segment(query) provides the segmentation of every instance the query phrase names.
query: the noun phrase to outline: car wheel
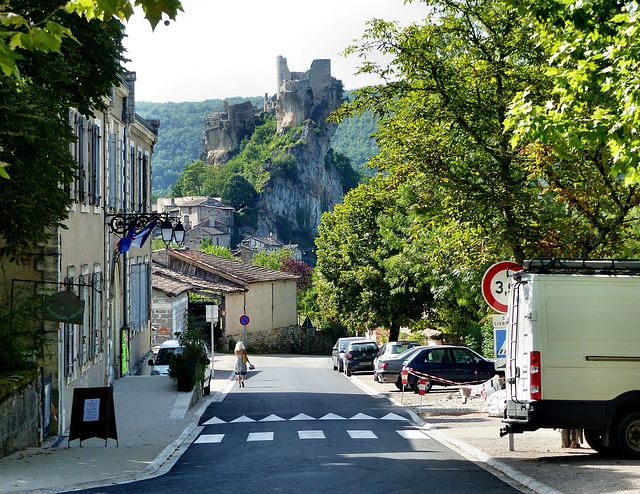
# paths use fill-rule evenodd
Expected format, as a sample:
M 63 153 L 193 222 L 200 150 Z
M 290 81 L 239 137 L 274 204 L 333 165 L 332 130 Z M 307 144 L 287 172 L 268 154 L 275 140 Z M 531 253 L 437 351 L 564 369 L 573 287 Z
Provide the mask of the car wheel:
M 417 395 L 418 394 L 419 394 L 420 389 L 419 388 L 419 378 L 416 378 L 412 384 L 411 383 L 411 387 Z M 425 389 L 425 393 L 429 392 L 432 388 L 432 384 L 430 380 L 426 378 Z
M 333 364 L 333 369 L 334 371 L 338 369 L 338 367 L 334 362 Z
M 403 390 L 402 377 L 401 375 L 400 375 L 395 383 L 396 388 L 401 391 Z
M 349 369 L 348 365 L 346 363 L 344 367 L 344 368 L 346 376 L 351 376 L 352 373 L 351 372 Z
M 203 389 L 203 394 L 206 396 L 210 395 L 210 381 L 209 384 L 205 387 Z
M 618 448 L 623 455 L 629 458 L 636 459 L 640 459 L 640 412 L 632 412 L 622 418 L 617 428 L 617 432 L 616 436 Z

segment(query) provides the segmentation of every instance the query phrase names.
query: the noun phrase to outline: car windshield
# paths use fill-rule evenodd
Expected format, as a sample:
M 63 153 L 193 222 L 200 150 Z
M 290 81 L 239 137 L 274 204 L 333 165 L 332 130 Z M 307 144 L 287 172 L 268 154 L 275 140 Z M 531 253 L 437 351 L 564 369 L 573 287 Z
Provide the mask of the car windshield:
M 394 354 L 399 354 L 404 352 L 416 345 L 410 344 L 399 344 L 391 347 L 391 353 Z
M 353 351 L 376 351 L 378 348 L 376 343 L 370 342 L 365 342 L 361 343 L 352 343 L 350 349 Z
M 352 340 L 344 340 L 342 341 L 341 341 L 339 346 L 340 350 L 344 350 L 350 344 Z
M 156 358 L 155 365 L 169 365 L 172 356 L 176 354 L 182 354 L 182 347 L 171 347 L 169 348 L 161 348 L 158 352 L 158 354 Z

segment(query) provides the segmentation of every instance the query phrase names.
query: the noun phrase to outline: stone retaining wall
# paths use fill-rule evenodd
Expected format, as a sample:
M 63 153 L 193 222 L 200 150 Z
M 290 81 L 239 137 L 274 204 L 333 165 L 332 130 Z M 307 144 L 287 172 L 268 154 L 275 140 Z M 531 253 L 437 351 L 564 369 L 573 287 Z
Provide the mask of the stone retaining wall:
M 321 330 L 303 328 L 297 325 L 287 327 L 277 328 L 265 331 L 247 333 L 247 345 L 249 353 L 282 354 L 301 354 L 330 355 L 334 342 Z M 236 340 L 229 339 L 229 349 L 233 351 Z
M 41 441 L 41 428 L 40 423 L 42 412 L 42 384 L 40 376 L 32 377 L 13 376 L 8 378 L 3 378 L 4 382 L 15 381 L 15 388 L 0 400 L 0 457 L 4 457 L 23 449 L 40 445 Z

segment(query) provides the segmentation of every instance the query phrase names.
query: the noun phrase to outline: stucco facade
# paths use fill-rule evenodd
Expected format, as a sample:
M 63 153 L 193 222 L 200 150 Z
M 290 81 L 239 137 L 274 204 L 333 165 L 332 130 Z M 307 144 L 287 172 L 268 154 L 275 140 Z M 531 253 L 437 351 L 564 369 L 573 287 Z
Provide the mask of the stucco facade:
M 33 261 L 25 264 L 7 264 L 2 285 L 30 287 L 34 293 L 45 295 L 61 291 L 73 292 L 84 304 L 83 323 L 41 321 L 47 343 L 39 365 L 52 379 L 51 402 L 51 433 L 62 434 L 69 429 L 74 389 L 107 386 L 130 371 L 135 364 L 142 361 L 150 348 L 150 273 L 151 251 L 149 243 L 117 255 L 118 236 L 109 232 L 108 221 L 112 214 L 150 211 L 151 185 L 151 159 L 157 138 L 158 122 L 149 122 L 136 115 L 134 93 L 135 73 L 126 73 L 107 101 L 108 112 L 96 112 L 92 118 L 82 115 L 74 109 L 69 109 L 69 122 L 77 140 L 69 149 L 78 164 L 79 172 L 74 182 L 66 189 L 72 201 L 64 227 L 51 231 L 49 241 L 33 254 Z

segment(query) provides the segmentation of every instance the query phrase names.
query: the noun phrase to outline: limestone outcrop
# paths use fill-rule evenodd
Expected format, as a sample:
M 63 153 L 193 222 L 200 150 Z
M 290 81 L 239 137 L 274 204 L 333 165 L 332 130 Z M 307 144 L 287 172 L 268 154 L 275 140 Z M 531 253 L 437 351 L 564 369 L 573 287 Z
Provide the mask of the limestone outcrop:
M 297 243 L 304 249 L 311 249 L 322 213 L 330 210 L 343 199 L 343 189 L 341 177 L 333 165 L 327 163 L 326 159 L 337 124 L 325 121 L 330 113 L 340 107 L 342 100 L 342 83 L 331 76 L 331 60 L 314 60 L 307 72 L 291 72 L 288 68 L 286 59 L 280 56 L 276 59 L 277 89 L 276 95 L 270 99 L 265 95 L 264 108 L 255 108 L 248 102 L 237 105 L 227 105 L 223 112 L 212 114 L 205 122 L 201 150 L 201 159 L 212 166 L 224 162 L 238 147 L 243 138 L 252 133 L 257 119 L 265 112 L 274 113 L 277 121 L 277 128 L 280 133 L 287 127 L 302 127 L 300 139 L 286 151 L 295 158 L 295 171 L 286 175 L 274 173 L 263 187 L 255 206 L 259 218 L 250 225 L 240 226 L 237 233 L 240 237 L 277 235 L 279 241 Z

